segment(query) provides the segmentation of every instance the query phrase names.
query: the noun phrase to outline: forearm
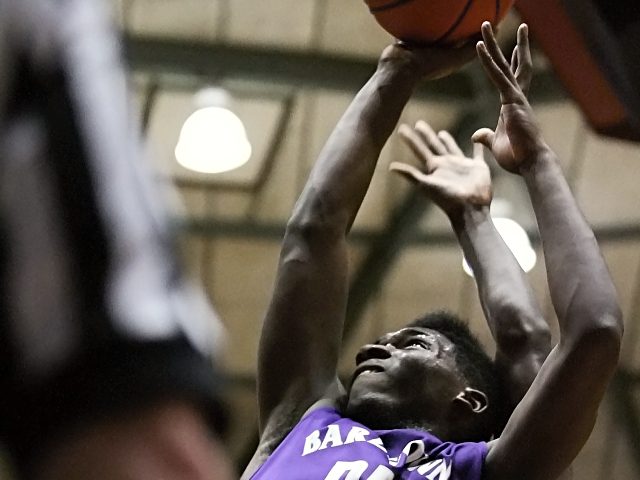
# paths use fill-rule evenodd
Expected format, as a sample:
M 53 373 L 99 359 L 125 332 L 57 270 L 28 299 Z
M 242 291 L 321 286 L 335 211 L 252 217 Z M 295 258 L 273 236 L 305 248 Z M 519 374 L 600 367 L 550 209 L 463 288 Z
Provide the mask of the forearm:
M 347 232 L 353 222 L 371 181 L 381 150 L 392 132 L 418 80 L 415 68 L 408 59 L 395 58 L 381 61 L 373 76 L 357 95 L 341 119 L 324 147 L 293 213 L 292 221 L 297 224 L 312 224 L 329 222 L 333 226 L 337 226 Z
M 549 330 L 530 285 L 522 269 L 498 232 L 491 218 L 488 207 L 470 207 L 451 221 L 466 258 L 473 270 L 481 303 L 492 333 L 499 346 L 508 349 L 517 339 L 526 340 L 531 333 L 540 333 L 545 337 Z
M 482 307 L 497 348 L 496 355 L 496 363 L 502 372 L 513 406 L 518 403 L 532 382 L 550 350 L 550 332 L 531 287 L 522 269 L 498 232 L 491 218 L 488 207 L 469 207 L 450 219 L 466 258 L 473 270 Z
M 615 288 L 593 233 L 582 214 L 563 175 L 554 153 L 549 149 L 543 149 L 536 157 L 522 172 L 529 192 L 541 235 L 545 257 L 549 287 L 552 301 L 558 317 L 562 336 L 580 334 L 599 326 L 618 328 L 621 334 L 622 324 Z M 599 325 L 599 322 L 607 322 L 607 325 Z

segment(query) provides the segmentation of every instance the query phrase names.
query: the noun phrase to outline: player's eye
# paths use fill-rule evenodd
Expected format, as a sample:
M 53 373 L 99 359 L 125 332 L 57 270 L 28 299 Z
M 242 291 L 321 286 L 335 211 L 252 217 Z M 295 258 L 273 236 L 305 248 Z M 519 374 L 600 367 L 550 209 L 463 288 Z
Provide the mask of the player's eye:
M 419 348 L 427 350 L 431 350 L 431 345 L 419 340 L 411 340 L 406 344 L 405 348 Z

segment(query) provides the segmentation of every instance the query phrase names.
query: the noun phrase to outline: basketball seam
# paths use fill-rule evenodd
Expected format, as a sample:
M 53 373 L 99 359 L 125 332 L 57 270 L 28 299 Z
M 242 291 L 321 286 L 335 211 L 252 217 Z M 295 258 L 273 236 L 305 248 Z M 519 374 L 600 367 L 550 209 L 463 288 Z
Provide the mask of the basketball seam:
M 448 38 L 458 27 L 462 22 L 469 11 L 473 3 L 473 0 L 468 0 L 467 3 L 461 13 L 450 28 L 440 37 L 433 42 L 435 44 L 442 42 Z
M 494 24 L 497 25 L 500 16 L 501 6 L 501 0 L 496 0 L 496 13 L 494 21 Z
M 396 0 L 389 3 L 376 7 L 369 7 L 370 12 L 373 13 L 378 13 L 387 10 L 395 8 L 404 4 L 407 3 L 414 1 L 415 0 Z

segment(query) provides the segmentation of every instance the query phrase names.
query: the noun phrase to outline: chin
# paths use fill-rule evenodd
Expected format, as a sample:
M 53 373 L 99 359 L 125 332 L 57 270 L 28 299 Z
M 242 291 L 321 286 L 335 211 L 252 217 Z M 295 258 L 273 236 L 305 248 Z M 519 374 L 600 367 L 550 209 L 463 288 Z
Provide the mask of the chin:
M 407 409 L 398 404 L 391 398 L 383 394 L 371 392 L 368 392 L 359 396 L 357 392 L 351 391 L 344 405 L 343 414 L 349 418 L 360 423 L 369 429 L 378 430 L 385 430 L 401 428 L 405 428 L 416 423 L 405 417 L 401 412 L 407 413 Z
M 393 409 L 383 403 L 374 401 L 357 401 L 353 402 L 349 400 L 343 413 L 349 418 L 373 430 L 384 430 L 398 428 L 399 421 L 395 414 Z

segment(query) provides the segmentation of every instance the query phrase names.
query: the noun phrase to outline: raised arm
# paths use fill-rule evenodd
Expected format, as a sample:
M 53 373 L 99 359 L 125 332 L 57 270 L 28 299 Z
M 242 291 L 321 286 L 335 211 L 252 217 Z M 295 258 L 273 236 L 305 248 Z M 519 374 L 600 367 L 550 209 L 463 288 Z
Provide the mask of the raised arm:
M 467 208 L 462 214 L 452 220 L 452 224 L 466 257 L 474 272 L 481 304 L 496 344 L 496 365 L 503 377 L 509 402 L 507 406 L 509 413 L 519 403 L 530 387 L 541 366 L 551 350 L 550 328 L 544 318 L 531 286 L 519 264 L 498 233 L 491 219 L 488 209 Z M 510 69 L 517 83 L 524 93 L 528 92 L 532 77 L 532 62 L 526 33 L 521 29 L 517 39 L 518 45 L 513 53 Z
M 416 52 L 394 45 L 386 49 L 373 76 L 355 98 L 331 135 L 317 162 L 289 220 L 283 244 L 273 298 L 264 323 L 259 352 L 258 391 L 261 432 L 276 443 L 313 403 L 328 396 L 336 396 L 340 387 L 335 374 L 341 340 L 347 300 L 347 250 L 346 237 L 368 188 L 381 150 L 393 129 L 418 80 L 447 74 L 471 58 L 469 48 L 453 50 L 434 50 Z
M 483 310 L 496 345 L 496 364 L 502 376 L 508 398 L 507 411 L 511 412 L 523 397 L 550 351 L 550 332 L 538 305 L 531 287 L 517 261 L 495 228 L 489 212 L 492 195 L 492 189 L 489 169 L 484 161 L 482 145 L 475 143 L 473 158 L 467 158 L 448 132 L 442 131 L 436 134 L 426 122 L 419 122 L 414 129 L 402 125 L 399 133 L 423 163 L 424 169 L 395 163 L 390 167 L 422 186 L 425 191 L 447 214 L 466 257 L 473 269 Z
M 551 298 L 560 324 L 560 343 L 549 355 L 530 389 L 511 417 L 501 437 L 491 445 L 485 468 L 487 480 L 498 480 L 515 478 L 542 480 L 557 478 L 576 456 L 591 433 L 603 395 L 617 364 L 623 327 L 614 287 L 592 232 L 581 213 L 563 176 L 554 154 L 543 140 L 527 98 L 496 43 L 490 25 L 484 24 L 483 30 L 484 41 L 477 46 L 483 67 L 500 92 L 502 101 L 501 120 L 495 132 L 484 129 L 473 137 L 490 148 L 502 167 L 523 176 L 530 194 L 543 242 Z M 522 26 L 519 35 L 527 36 L 526 26 Z M 517 55 L 528 55 L 528 51 L 520 51 L 521 43 Z

